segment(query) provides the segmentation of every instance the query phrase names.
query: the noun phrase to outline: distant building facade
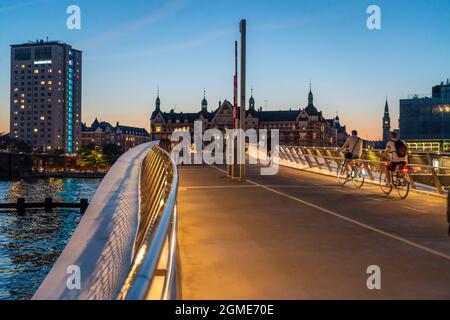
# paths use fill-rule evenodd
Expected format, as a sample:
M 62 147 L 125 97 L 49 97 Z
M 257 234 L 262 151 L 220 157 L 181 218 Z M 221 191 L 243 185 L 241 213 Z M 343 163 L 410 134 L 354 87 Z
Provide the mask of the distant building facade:
M 308 96 L 308 105 L 304 108 L 295 110 L 263 111 L 262 108 L 256 109 L 253 93 L 249 101 L 249 108 L 246 112 L 246 125 L 248 129 L 278 129 L 280 134 L 280 143 L 287 145 L 314 146 L 328 147 L 342 145 L 347 138 L 346 127 L 341 125 L 339 117 L 331 119 L 325 119 L 322 113 L 318 111 L 313 102 L 314 97 L 311 89 Z M 195 121 L 202 121 L 204 130 L 215 128 L 220 130 L 225 133 L 226 129 L 233 129 L 233 106 L 227 99 L 223 103 L 219 103 L 219 107 L 213 111 L 208 111 L 208 103 L 205 96 L 202 101 L 200 111 L 193 113 L 178 113 L 173 110 L 164 113 L 161 109 L 161 103 L 159 95 L 156 100 L 155 109 L 151 116 L 150 125 L 151 129 L 150 131 L 151 135 L 154 140 L 160 139 L 163 134 L 171 135 L 175 131 L 183 130 L 193 134 Z
M 120 125 L 120 123 L 118 123 L 114 126 L 107 122 L 99 122 L 96 118 L 90 127 L 89 127 L 84 124 L 82 126 L 82 132 L 81 136 L 82 146 L 90 145 L 93 144 L 99 146 L 107 144 L 115 144 L 121 147 L 122 151 L 125 152 L 141 144 L 151 141 L 151 137 L 146 129 Z
M 24 141 L 37 152 L 50 152 L 58 150 L 71 154 L 77 152 L 81 146 L 82 86 L 82 52 L 74 49 L 69 45 L 61 42 L 40 40 L 40 41 L 15 45 L 11 45 L 10 133 L 14 138 Z
M 448 79 L 447 82 L 433 87 L 431 97 L 420 98 L 415 96 L 410 99 L 404 99 L 400 100 L 400 132 L 401 136 L 409 145 L 411 150 L 418 151 L 450 152 L 450 83 Z

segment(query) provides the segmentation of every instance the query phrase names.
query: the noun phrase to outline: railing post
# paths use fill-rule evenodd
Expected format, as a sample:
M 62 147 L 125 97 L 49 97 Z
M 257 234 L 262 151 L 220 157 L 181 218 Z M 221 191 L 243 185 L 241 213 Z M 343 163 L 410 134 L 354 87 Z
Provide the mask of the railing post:
M 316 163 L 319 169 L 323 168 L 322 167 L 322 165 L 318 159 L 316 155 L 316 152 L 311 150 L 309 150 L 310 154 L 313 156 L 314 160 Z M 313 150 L 315 150 L 314 148 Z
M 317 149 L 317 153 L 318 153 L 320 157 L 322 157 L 325 163 L 325 164 L 330 172 L 332 172 L 333 171 L 329 162 L 327 158 L 327 155 L 324 156 L 319 149 L 318 151 Z
M 303 158 L 302 154 L 301 154 L 296 150 L 299 150 L 295 147 L 292 147 L 292 149 L 293 153 L 297 155 L 298 158 L 302 164 L 302 165 L 306 165 L 306 161 Z
M 45 212 L 47 213 L 51 213 L 53 210 L 53 199 L 51 197 L 47 197 L 46 199 L 45 197 Z
M 293 158 L 296 163 L 300 163 L 301 161 L 300 157 L 298 156 L 293 147 L 288 147 L 289 151 Z
M 25 213 L 25 198 L 18 198 L 17 201 L 17 211 L 19 215 L 24 215 Z
M 311 169 L 312 168 L 315 166 L 312 164 L 310 157 L 309 159 L 310 155 L 306 153 L 305 152 L 304 148 L 300 148 L 300 150 L 301 150 L 304 157 Z
M 295 163 L 296 162 L 294 157 L 293 156 L 289 147 L 285 147 L 285 151 L 287 156 L 288 156 L 289 160 L 290 161 Z
M 416 185 L 411 173 L 408 174 L 410 181 L 410 185 L 412 189 L 417 189 Z
M 280 153 L 283 154 L 284 158 L 284 160 L 291 162 L 291 158 L 287 150 L 287 147 L 283 146 L 279 149 L 283 152 Z
M 363 159 L 362 163 L 364 163 L 366 169 L 371 180 L 374 181 L 375 181 L 374 175 L 373 174 L 370 168 L 370 165 L 367 161 L 366 163 Z
M 428 164 L 431 169 L 431 171 L 435 185 L 435 186 L 437 190 L 440 194 L 444 194 L 444 192 L 438 176 L 435 168 L 434 167 L 429 153 L 426 154 L 426 155 L 428 162 Z

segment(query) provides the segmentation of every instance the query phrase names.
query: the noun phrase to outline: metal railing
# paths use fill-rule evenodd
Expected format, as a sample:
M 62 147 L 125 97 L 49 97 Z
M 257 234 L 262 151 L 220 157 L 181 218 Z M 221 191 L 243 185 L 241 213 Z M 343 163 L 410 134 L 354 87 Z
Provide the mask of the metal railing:
M 142 166 L 140 180 L 140 198 L 139 223 L 135 246 L 135 252 L 132 267 L 119 296 L 120 300 L 172 300 L 177 298 L 177 206 L 176 202 L 178 185 L 178 174 L 177 167 L 170 155 L 161 148 L 154 146 L 145 159 Z
M 430 154 L 409 154 L 409 161 L 408 165 L 412 181 L 411 185 L 413 189 L 421 189 L 425 191 L 430 191 L 445 194 L 445 186 L 450 185 L 450 157 Z M 315 169 L 324 170 L 324 172 L 335 173 L 339 165 L 344 159 L 344 153 L 332 148 L 322 148 L 291 146 L 280 146 L 279 149 L 280 164 L 305 169 Z M 380 161 L 382 150 L 364 150 L 362 157 L 357 161 L 364 164 L 369 178 L 373 181 L 378 181 L 379 175 L 385 168 L 385 161 Z

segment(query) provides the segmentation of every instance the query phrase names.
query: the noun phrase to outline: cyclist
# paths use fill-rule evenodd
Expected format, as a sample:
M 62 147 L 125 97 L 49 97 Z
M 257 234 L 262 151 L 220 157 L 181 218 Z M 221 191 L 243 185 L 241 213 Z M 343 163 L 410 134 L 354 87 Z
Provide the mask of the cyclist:
M 353 160 L 360 159 L 363 151 L 363 141 L 362 139 L 358 137 L 358 132 L 354 129 L 351 136 L 347 138 L 347 139 L 344 145 L 337 151 L 342 152 L 345 150 L 348 150 L 345 154 L 345 159 L 347 173 L 351 171 L 350 165 Z
M 389 155 L 389 163 L 386 168 L 387 187 L 392 187 L 392 173 L 396 171 L 399 168 L 404 167 L 407 163 L 408 159 L 407 150 L 407 146 L 405 141 L 399 139 L 397 132 L 393 131 L 395 132 L 391 132 L 390 140 L 387 144 L 385 151 L 382 153 L 382 157 Z

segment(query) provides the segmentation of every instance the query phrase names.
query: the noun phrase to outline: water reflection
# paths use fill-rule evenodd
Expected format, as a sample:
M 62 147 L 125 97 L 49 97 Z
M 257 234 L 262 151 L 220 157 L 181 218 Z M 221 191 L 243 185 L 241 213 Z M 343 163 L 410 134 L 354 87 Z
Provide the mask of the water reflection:
M 0 210 L 0 299 L 29 299 L 37 289 L 66 245 L 81 218 L 78 209 L 55 209 L 53 213 L 46 213 L 41 210 L 27 210 L 25 216 L 18 216 L 15 211 Z M 29 201 L 37 201 L 41 202 L 47 197 L 53 197 L 55 202 L 78 202 L 80 198 L 86 198 L 90 200 L 101 180 L 75 179 L 49 179 L 45 180 L 32 180 L 0 181 L 0 202 L 15 202 L 19 196 Z

